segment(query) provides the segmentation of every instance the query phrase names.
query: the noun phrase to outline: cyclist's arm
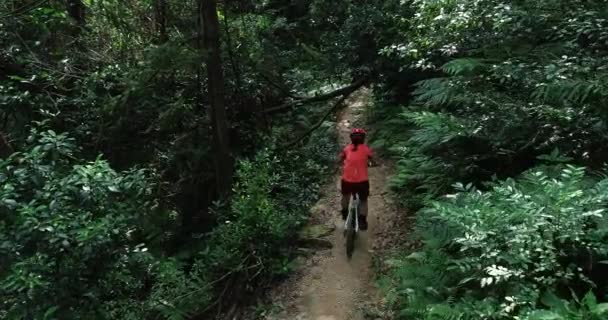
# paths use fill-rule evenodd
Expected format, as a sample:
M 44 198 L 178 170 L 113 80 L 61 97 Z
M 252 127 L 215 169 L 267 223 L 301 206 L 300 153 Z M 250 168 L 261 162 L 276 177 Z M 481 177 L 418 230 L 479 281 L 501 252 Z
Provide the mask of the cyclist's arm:
M 344 149 L 340 154 L 337 160 L 337 163 L 341 165 L 344 161 L 346 157 L 346 155 L 344 151 Z
M 368 165 L 372 167 L 374 167 L 378 165 L 378 163 L 376 159 L 376 157 L 373 151 L 370 149 L 368 156 Z

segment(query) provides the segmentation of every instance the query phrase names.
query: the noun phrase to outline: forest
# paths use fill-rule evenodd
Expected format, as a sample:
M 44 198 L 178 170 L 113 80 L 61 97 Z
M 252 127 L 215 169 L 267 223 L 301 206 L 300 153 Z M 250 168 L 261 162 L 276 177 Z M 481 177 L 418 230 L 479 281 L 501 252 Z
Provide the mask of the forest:
M 331 0 L 1 0 L 0 5 L 0 319 L 168 319 L 269 319 L 259 299 L 295 273 L 300 231 L 309 223 L 312 207 L 328 193 L 324 188 L 340 170 L 336 160 L 342 146 L 335 128 L 348 99 L 364 88 L 371 92 L 364 125 L 369 131 L 369 144 L 392 170 L 385 182 L 394 205 L 400 241 L 375 254 L 373 282 L 384 298 L 381 307 L 370 319 L 608 320 L 608 181 L 608 59 L 608 0 Z

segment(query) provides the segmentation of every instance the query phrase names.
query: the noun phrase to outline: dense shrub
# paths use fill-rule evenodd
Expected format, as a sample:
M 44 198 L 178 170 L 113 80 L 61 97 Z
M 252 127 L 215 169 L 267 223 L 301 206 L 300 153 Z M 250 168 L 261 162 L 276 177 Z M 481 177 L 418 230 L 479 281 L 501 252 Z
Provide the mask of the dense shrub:
M 212 279 L 220 279 L 213 282 L 213 287 L 219 297 L 227 296 L 247 298 L 248 294 L 255 293 L 260 284 L 266 283 L 272 278 L 285 275 L 290 269 L 294 241 L 299 227 L 307 221 L 309 208 L 318 199 L 320 180 L 333 170 L 330 159 L 334 159 L 336 152 L 334 123 L 314 133 L 309 142 L 300 150 L 280 150 L 262 149 L 250 160 L 244 160 L 240 162 L 237 175 L 238 179 L 234 187 L 234 194 L 229 208 L 219 210 L 221 224 L 205 237 L 205 249 L 196 255 L 195 268 Z
M 518 2 L 506 4 L 491 0 L 475 1 L 415 1 L 402 1 L 402 6 L 409 7 L 416 14 L 391 16 L 395 24 L 402 27 L 399 35 L 391 38 L 393 43 L 382 49 L 382 57 L 425 79 L 412 86 L 395 86 L 399 81 L 388 76 L 384 77 L 385 87 L 411 94 L 406 107 L 400 106 L 385 93 L 378 99 L 379 108 L 393 115 L 381 122 L 385 136 L 401 136 L 386 143 L 387 147 L 398 150 L 399 168 L 393 185 L 403 194 L 411 208 L 420 208 L 426 200 L 446 192 L 454 182 L 472 183 L 479 187 L 494 176 L 500 178 L 513 177 L 535 165 L 537 156 L 548 153 L 557 148 L 578 163 L 597 168 L 606 160 L 606 115 L 602 106 L 606 105 L 604 76 L 606 61 L 605 20 L 600 17 L 608 8 L 603 2 L 557 1 Z M 380 70 L 389 76 L 393 71 Z
M 608 288 L 602 274 L 607 269 L 602 265 L 608 257 L 608 224 L 604 213 L 608 200 L 608 179 L 596 181 L 585 175 L 585 170 L 578 166 L 534 168 L 516 180 L 511 179 L 493 184 L 490 191 L 482 192 L 471 186 L 457 185 L 457 193 L 432 202 L 417 215 L 416 238 L 423 244 L 419 250 L 392 261 L 391 279 L 389 285 L 395 305 L 404 319 L 600 319 L 608 315 L 608 304 L 596 304 L 594 293 L 603 300 Z M 569 299 L 571 316 L 563 312 L 565 304 L 557 298 Z M 535 311 L 550 306 L 553 311 Z M 575 301 L 584 296 L 581 303 Z
M 33 129 L 29 139 L 31 145 L 22 152 L 0 161 L 0 249 L 2 258 L 0 262 L 0 292 L 3 317 L 14 319 L 53 319 L 57 318 L 88 319 L 102 313 L 102 306 L 109 297 L 118 300 L 136 284 L 132 283 L 126 287 L 122 285 L 124 278 L 134 278 L 143 286 L 143 280 L 138 273 L 147 269 L 141 262 L 149 258 L 145 245 L 139 243 L 144 235 L 141 227 L 157 207 L 152 196 L 154 186 L 144 170 L 136 170 L 120 173 L 114 171 L 101 159 L 88 163 L 76 160 L 74 140 L 66 135 L 44 130 Z
M 395 176 L 390 181 L 396 197 L 413 212 L 418 210 L 415 239 L 421 246 L 416 252 L 408 252 L 391 261 L 393 268 L 385 284 L 400 319 L 606 319 L 607 282 L 602 274 L 606 272 L 606 223 L 603 211 L 606 205 L 606 180 L 590 176 L 606 163 L 606 82 L 604 80 L 607 53 L 605 19 L 608 6 L 602 1 L 530 1 L 501 2 L 492 0 L 451 1 L 401 0 L 401 6 L 408 7 L 412 15 L 403 10 L 398 15 L 385 15 L 398 30 L 381 51 L 384 60 L 390 62 L 380 67 L 382 85 L 378 88 L 375 106 L 376 144 L 398 161 Z M 539 165 L 544 159 L 563 165 L 547 167 Z M 407 72 L 381 69 L 391 65 Z M 458 194 L 449 195 L 457 183 Z
M 243 297 L 261 284 L 290 270 L 290 248 L 298 227 L 306 221 L 309 206 L 317 200 L 319 181 L 333 168 L 327 165 L 336 152 L 335 133 L 331 124 L 315 134 L 302 149 L 286 151 L 263 149 L 252 159 L 240 161 L 233 197 L 228 207 L 218 209 L 220 225 L 200 239 L 191 250 L 192 263 L 183 255 L 167 259 L 155 245 L 156 238 L 171 230 L 177 214 L 161 209 L 155 198 L 155 187 L 150 172 L 136 169 L 120 173 L 115 171 L 101 158 L 89 163 L 78 160 L 78 151 L 71 137 L 45 129 L 33 129 L 28 140 L 31 144 L 22 152 L 0 161 L 0 298 L 0 317 L 12 319 L 143 319 L 152 316 L 168 319 L 183 319 L 203 313 L 216 306 L 229 289 L 233 296 Z

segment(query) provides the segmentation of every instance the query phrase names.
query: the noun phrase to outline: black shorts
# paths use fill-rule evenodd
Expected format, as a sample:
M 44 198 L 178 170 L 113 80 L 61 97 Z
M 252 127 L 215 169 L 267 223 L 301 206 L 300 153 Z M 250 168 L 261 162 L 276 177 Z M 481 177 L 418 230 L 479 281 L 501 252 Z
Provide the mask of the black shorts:
M 354 183 L 349 182 L 342 180 L 341 181 L 341 191 L 343 195 L 349 195 L 354 193 L 358 193 L 361 201 L 366 201 L 369 195 L 369 190 L 370 188 L 369 181 Z

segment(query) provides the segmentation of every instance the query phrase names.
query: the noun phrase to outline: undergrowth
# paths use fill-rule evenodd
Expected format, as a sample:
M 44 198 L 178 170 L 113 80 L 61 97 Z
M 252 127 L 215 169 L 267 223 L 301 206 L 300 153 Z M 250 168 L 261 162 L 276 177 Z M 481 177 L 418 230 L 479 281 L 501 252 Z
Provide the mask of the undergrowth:
M 412 213 L 417 212 L 416 233 L 411 241 L 421 244 L 413 253 L 406 249 L 388 264 L 393 266 L 383 281 L 398 319 L 608 319 L 606 268 L 607 247 L 605 210 L 608 179 L 598 176 L 606 162 L 606 70 L 606 3 L 601 1 L 518 1 L 506 3 L 492 0 L 413 0 L 400 2 L 414 13 L 394 16 L 401 38 L 383 48 L 380 53 L 392 65 L 398 65 L 404 73 L 415 73 L 426 78 L 406 86 L 385 76 L 381 87 L 393 91 L 377 96 L 375 106 L 378 131 L 374 144 L 396 159 L 396 172 L 390 183 L 396 197 Z
M 493 183 L 488 191 L 482 192 L 471 186 L 455 185 L 457 193 L 430 202 L 428 206 L 418 213 L 414 238 L 422 243 L 419 249 L 401 255 L 389 261 L 392 268 L 383 283 L 393 307 L 402 319 L 605 319 L 608 315 L 608 303 L 598 303 L 607 299 L 608 285 L 605 275 L 608 256 L 608 222 L 604 212 L 608 202 L 608 179 L 591 177 L 580 167 L 559 165 L 539 167 L 528 171 L 519 178 Z
M 290 272 L 291 250 L 296 231 L 307 219 L 308 209 L 317 199 L 321 180 L 334 169 L 328 165 L 336 154 L 336 139 L 334 126 L 330 123 L 316 132 L 302 147 L 289 150 L 262 148 L 252 158 L 239 161 L 231 203 L 216 205 L 216 218 L 219 223 L 211 232 L 200 235 L 188 254 L 167 257 L 155 246 L 158 229 L 169 232 L 177 213 L 161 207 L 155 197 L 155 172 L 148 170 L 115 171 L 101 157 L 93 162 L 79 160 L 75 141 L 66 134 L 58 134 L 41 126 L 32 129 L 28 144 L 22 151 L 0 162 L 0 319 L 186 319 L 220 309 L 238 300 L 245 301 L 271 280 Z

